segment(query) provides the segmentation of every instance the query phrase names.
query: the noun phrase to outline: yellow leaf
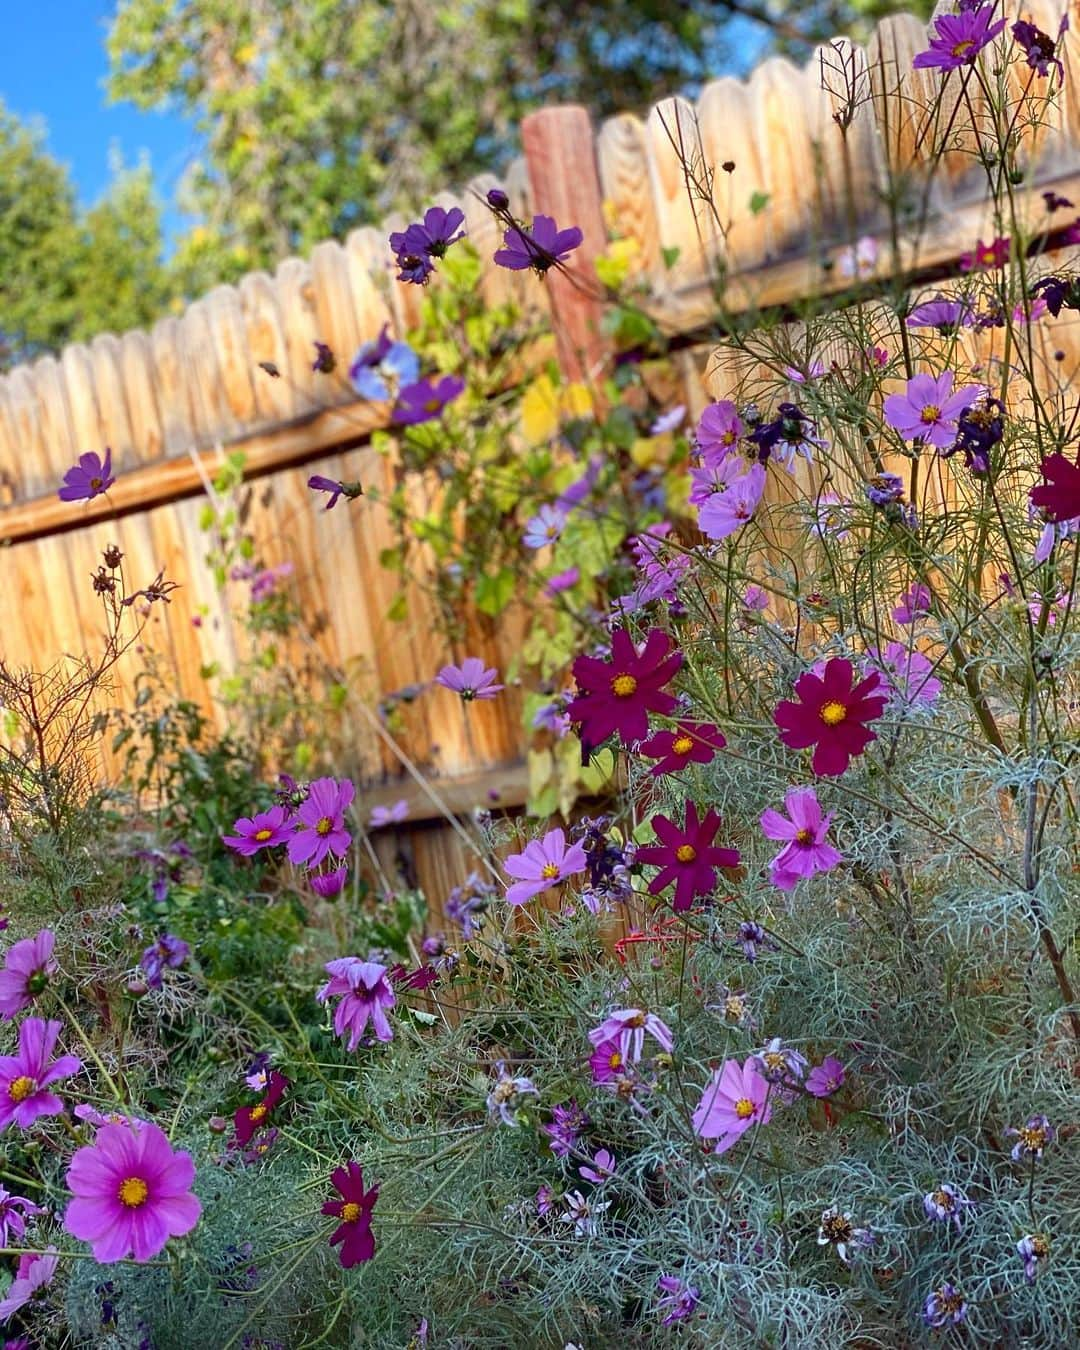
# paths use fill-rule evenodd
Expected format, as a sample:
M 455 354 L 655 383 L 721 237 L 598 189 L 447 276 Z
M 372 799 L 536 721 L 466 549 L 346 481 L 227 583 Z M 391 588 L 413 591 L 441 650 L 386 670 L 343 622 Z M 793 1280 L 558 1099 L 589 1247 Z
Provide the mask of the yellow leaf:
M 556 435 L 563 420 L 567 418 L 588 416 L 592 411 L 592 397 L 587 387 L 577 382 L 561 389 L 557 388 L 550 376 L 544 373 L 534 380 L 523 396 L 520 409 L 521 431 L 527 442 L 534 446 L 546 443 Z
M 662 459 L 663 437 L 638 438 L 633 444 L 630 450 L 630 457 L 639 468 L 647 468 Z

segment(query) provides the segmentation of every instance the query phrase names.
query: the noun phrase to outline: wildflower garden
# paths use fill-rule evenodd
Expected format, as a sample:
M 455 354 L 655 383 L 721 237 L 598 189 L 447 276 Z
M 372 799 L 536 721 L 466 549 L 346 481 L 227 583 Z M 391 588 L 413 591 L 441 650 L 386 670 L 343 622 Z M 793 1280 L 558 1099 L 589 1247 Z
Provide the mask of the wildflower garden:
M 309 471 L 291 558 L 260 544 L 260 492 L 242 455 L 222 457 L 202 505 L 200 575 L 236 608 L 243 640 L 232 669 L 197 671 L 225 726 L 167 672 L 165 636 L 194 577 L 113 543 L 127 488 L 107 445 L 86 445 L 53 491 L 54 529 L 93 529 L 96 646 L 35 672 L 8 649 L 0 666 L 3 965 L 0 971 L 0 1320 L 11 1347 L 604 1347 L 987 1346 L 1051 1350 L 1080 1345 L 1080 1041 L 1076 821 L 1080 386 L 1075 368 L 1080 217 L 1054 164 L 1074 118 L 1068 19 L 963 0 L 887 60 L 837 42 L 803 74 L 827 95 L 842 174 L 833 232 L 782 304 L 739 275 L 735 244 L 778 229 L 739 144 L 714 163 L 689 116 L 662 120 L 689 229 L 646 277 L 628 213 L 610 206 L 602 248 L 572 214 L 575 165 L 548 159 L 554 196 L 492 181 L 462 206 L 434 203 L 380 235 L 382 277 L 397 313 L 356 349 L 304 338 L 306 376 L 361 406 L 369 476 Z M 347 593 L 350 562 L 331 532 L 343 517 L 362 534 L 381 520 L 387 544 L 366 561 L 402 583 L 381 643 L 422 615 L 423 680 L 380 689 L 326 659 L 293 588 L 306 546 Z M 453 802 L 416 748 L 418 727 L 483 748 L 500 714 L 515 718 L 527 776 L 520 806 L 493 788 Z M 454 865 L 420 880 L 409 840 L 420 803 Z M 873 230 L 860 221 L 857 170 L 868 134 L 881 141 Z M 709 268 L 691 320 L 669 323 L 683 265 L 694 250 Z M 250 372 L 262 399 L 280 399 L 291 375 L 269 357 Z M 977 209 L 942 219 L 941 184 L 963 176 Z M 354 727 L 374 736 L 380 771 L 356 762 Z

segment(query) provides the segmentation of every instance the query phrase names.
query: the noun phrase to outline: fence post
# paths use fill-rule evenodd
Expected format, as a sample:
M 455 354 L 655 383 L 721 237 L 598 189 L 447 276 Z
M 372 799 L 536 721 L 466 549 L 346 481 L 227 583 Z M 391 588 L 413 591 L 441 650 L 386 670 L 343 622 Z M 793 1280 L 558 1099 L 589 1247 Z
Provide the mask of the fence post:
M 605 249 L 607 241 L 593 129 L 587 109 L 578 105 L 559 105 L 529 113 L 522 121 L 521 132 L 534 212 L 553 216 L 560 229 L 577 225 L 583 230 L 584 240 L 568 261 L 568 268 L 580 276 L 578 285 L 554 268 L 547 276 L 560 367 L 566 379 L 594 382 L 613 349 L 599 328 L 603 310 L 593 264 L 596 257 Z

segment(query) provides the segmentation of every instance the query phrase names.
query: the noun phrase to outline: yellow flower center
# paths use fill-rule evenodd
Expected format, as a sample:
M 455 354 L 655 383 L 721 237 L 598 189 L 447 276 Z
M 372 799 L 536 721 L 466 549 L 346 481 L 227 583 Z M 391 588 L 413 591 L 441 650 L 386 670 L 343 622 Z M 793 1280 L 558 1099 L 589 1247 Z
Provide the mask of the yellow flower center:
M 739 995 L 729 995 L 725 1001 L 725 1015 L 729 1020 L 737 1021 L 741 1019 L 745 1012 L 745 1000 Z
M 681 735 L 673 743 L 672 748 L 673 752 L 678 755 L 686 755 L 692 750 L 694 742 L 690 736 L 686 735 Z
M 361 1206 L 355 1202 L 347 1202 L 342 1207 L 340 1218 L 347 1223 L 355 1223 L 360 1218 L 361 1212 Z
M 121 1183 L 118 1190 L 118 1198 L 124 1206 L 134 1209 L 140 1207 L 148 1200 L 148 1186 L 142 1178 L 132 1176 L 124 1179 Z
M 101 488 L 103 479 L 95 476 L 90 479 L 90 486 L 92 490 L 96 491 Z
M 813 841 L 813 833 L 810 829 L 803 828 L 798 831 L 795 838 L 797 843 L 804 846 L 809 846 Z
M 333 823 L 332 818 L 324 816 L 317 821 L 316 830 L 317 834 L 324 837 L 330 833 L 333 828 Z
M 694 861 L 697 855 L 694 846 L 690 844 L 682 844 L 676 850 L 676 858 L 681 863 L 688 863 Z
M 439 411 L 442 406 L 441 400 L 437 398 L 431 398 L 424 402 L 423 407 L 425 411 L 434 413 Z
M 744 1097 L 737 1100 L 735 1104 L 735 1114 L 740 1119 L 747 1119 L 753 1115 L 754 1111 L 754 1103 L 749 1099 Z
M 828 726 L 835 726 L 844 720 L 847 711 L 845 705 L 836 701 L 827 701 L 820 710 L 820 719 Z
M 251 1121 L 258 1122 L 264 1119 L 268 1113 L 268 1108 L 265 1104 L 261 1103 L 251 1109 L 250 1114 Z
M 940 407 L 932 404 L 928 404 L 921 409 L 920 420 L 925 424 L 931 424 L 936 422 L 940 419 L 941 413 Z
M 1018 1131 L 1018 1135 L 1026 1150 L 1033 1153 L 1044 1147 L 1047 1142 L 1045 1129 L 1040 1126 L 1023 1126 Z M 14 1098 L 15 1083 L 10 1090 Z M 20 1079 L 16 1082 L 28 1081 Z
M 24 1075 L 15 1078 L 11 1083 L 9 1089 L 9 1098 L 16 1103 L 20 1103 L 30 1096 L 34 1091 L 36 1086 L 33 1078 Z
M 623 1058 L 620 1052 L 616 1050 L 609 1056 L 609 1066 L 612 1070 L 616 1070 L 620 1068 L 623 1062 Z
M 264 842 L 272 836 L 272 829 L 264 828 L 257 831 L 254 835 L 254 839 L 258 842 Z
M 933 1192 L 932 1199 L 937 1207 L 950 1211 L 954 1208 L 955 1201 L 950 1194 L 941 1190 Z
M 613 677 L 611 681 L 611 690 L 616 697 L 623 698 L 629 697 L 635 693 L 637 686 L 637 680 L 633 675 L 623 673 Z
M 783 1055 L 778 1052 L 769 1052 L 763 1055 L 763 1059 L 766 1065 L 770 1070 L 775 1071 L 786 1066 Z
M 559 868 L 558 864 L 550 862 L 544 865 L 541 871 L 541 876 L 545 879 L 551 880 L 557 878 L 559 874 Z
M 951 52 L 951 56 L 962 59 L 966 58 L 971 49 L 976 45 L 974 39 L 967 39 L 959 42 L 952 47 Z
M 730 429 L 721 434 L 720 440 L 721 444 L 729 446 L 735 443 L 737 438 L 733 430 Z

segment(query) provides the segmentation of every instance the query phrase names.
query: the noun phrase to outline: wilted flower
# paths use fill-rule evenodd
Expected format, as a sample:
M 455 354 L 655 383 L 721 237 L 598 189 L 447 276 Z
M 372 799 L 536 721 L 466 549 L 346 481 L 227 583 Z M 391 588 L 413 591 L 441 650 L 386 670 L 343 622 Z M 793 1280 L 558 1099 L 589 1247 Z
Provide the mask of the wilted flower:
M 344 864 L 324 872 L 310 874 L 309 878 L 313 891 L 323 899 L 331 899 L 340 894 L 346 883 L 348 876 L 348 868 Z
M 813 451 L 827 447 L 827 442 L 816 434 L 816 425 L 812 418 L 795 404 L 784 402 L 778 405 L 778 415 L 773 421 L 760 423 L 748 437 L 756 447 L 759 461 L 762 465 L 774 454 L 783 457 L 788 471 L 794 472 L 795 455 L 801 455 L 809 462 L 813 462 Z
M 386 1010 L 395 1006 L 396 998 L 387 978 L 387 967 L 376 962 L 364 961 L 357 957 L 346 957 L 330 961 L 323 967 L 332 978 L 316 993 L 317 1000 L 322 1003 L 335 996 L 340 999 L 335 1010 L 334 1027 L 336 1034 L 344 1039 L 348 1032 L 348 1051 L 355 1051 L 370 1019 L 377 1040 L 387 1042 L 393 1038 L 393 1031 L 386 1016 Z
M 1005 1137 L 1013 1137 L 1018 1139 L 1011 1152 L 1012 1161 L 1020 1162 L 1026 1158 L 1041 1159 L 1044 1149 L 1055 1138 L 1055 1130 L 1045 1115 L 1034 1115 L 1027 1120 L 1024 1126 L 1018 1128 L 1010 1127 L 1004 1131 Z
M 777 950 L 777 945 L 769 936 L 765 929 L 759 924 L 753 921 L 745 921 L 739 924 L 735 940 L 741 947 L 745 958 L 752 963 L 756 960 L 759 948 L 766 950 Z
M 818 1245 L 832 1245 L 843 1262 L 848 1263 L 851 1245 L 868 1246 L 873 1244 L 873 1234 L 869 1228 L 854 1227 L 851 1212 L 841 1212 L 836 1205 L 824 1210 L 821 1216 L 817 1239 Z
M 781 1038 L 775 1037 L 760 1051 L 751 1056 L 748 1062 L 755 1064 L 762 1076 L 770 1083 L 778 1083 L 793 1079 L 801 1082 L 808 1063 L 806 1057 L 783 1042 Z
M 958 1230 L 961 1226 L 963 1214 L 966 1209 L 973 1207 L 974 1203 L 955 1187 L 948 1183 L 938 1183 L 937 1187 L 923 1196 L 923 1208 L 928 1219 L 937 1222 L 952 1222 Z
M 467 940 L 473 937 L 479 926 L 475 919 L 476 915 L 483 913 L 497 892 L 495 887 L 482 879 L 478 873 L 472 872 L 465 881 L 451 891 L 444 905 L 444 913 L 447 918 L 461 927 L 463 937 Z
M 1034 1283 L 1037 1277 L 1040 1264 L 1048 1258 L 1050 1250 L 1050 1240 L 1044 1233 L 1026 1234 L 1017 1242 L 1016 1249 L 1023 1261 L 1025 1279 L 1028 1284 Z
M 310 490 L 328 492 L 330 496 L 324 509 L 329 510 L 335 506 L 339 498 L 343 495 L 350 500 L 363 495 L 362 485 L 358 482 L 345 482 L 334 480 L 322 475 L 312 475 L 308 480 L 307 486 Z
M 932 1328 L 939 1329 L 951 1324 L 958 1325 L 966 1321 L 967 1305 L 963 1294 L 952 1283 L 946 1282 L 929 1294 L 925 1301 L 923 1309 L 923 1318 L 926 1325 Z
M 589 1124 L 588 1116 L 574 1100 L 568 1103 L 557 1105 L 552 1108 L 552 1119 L 550 1123 L 542 1127 L 542 1131 L 549 1136 L 551 1152 L 559 1157 L 567 1157 L 576 1146 L 579 1132 Z
M 657 1287 L 665 1295 L 657 1301 L 656 1312 L 665 1311 L 662 1325 L 670 1325 L 674 1322 L 684 1320 L 692 1315 L 700 1299 L 700 1294 L 698 1289 L 673 1275 L 662 1275 L 658 1278 Z
M 516 1113 L 522 1103 L 522 1098 L 529 1096 L 539 1096 L 538 1090 L 528 1077 L 510 1075 L 503 1061 L 498 1061 L 495 1066 L 497 1080 L 487 1096 L 487 1108 L 492 1117 L 497 1117 L 506 1125 L 516 1128 L 521 1124 Z
M 1014 39 L 1026 56 L 1026 63 L 1038 76 L 1049 77 L 1051 67 L 1056 67 L 1060 81 L 1064 81 L 1064 72 L 1062 62 L 1056 56 L 1057 41 L 1032 23 L 1021 19 L 1012 24 L 1011 32 Z M 1062 16 L 1059 38 L 1068 27 L 1068 14 Z
M 336 357 L 330 346 L 324 342 L 315 339 L 313 343 L 316 353 L 311 369 L 315 373 L 331 374 L 336 367 Z
M 190 949 L 185 941 L 169 933 L 162 933 L 151 946 L 143 951 L 141 964 L 148 986 L 155 989 L 161 987 L 164 968 L 178 969 L 188 957 Z

